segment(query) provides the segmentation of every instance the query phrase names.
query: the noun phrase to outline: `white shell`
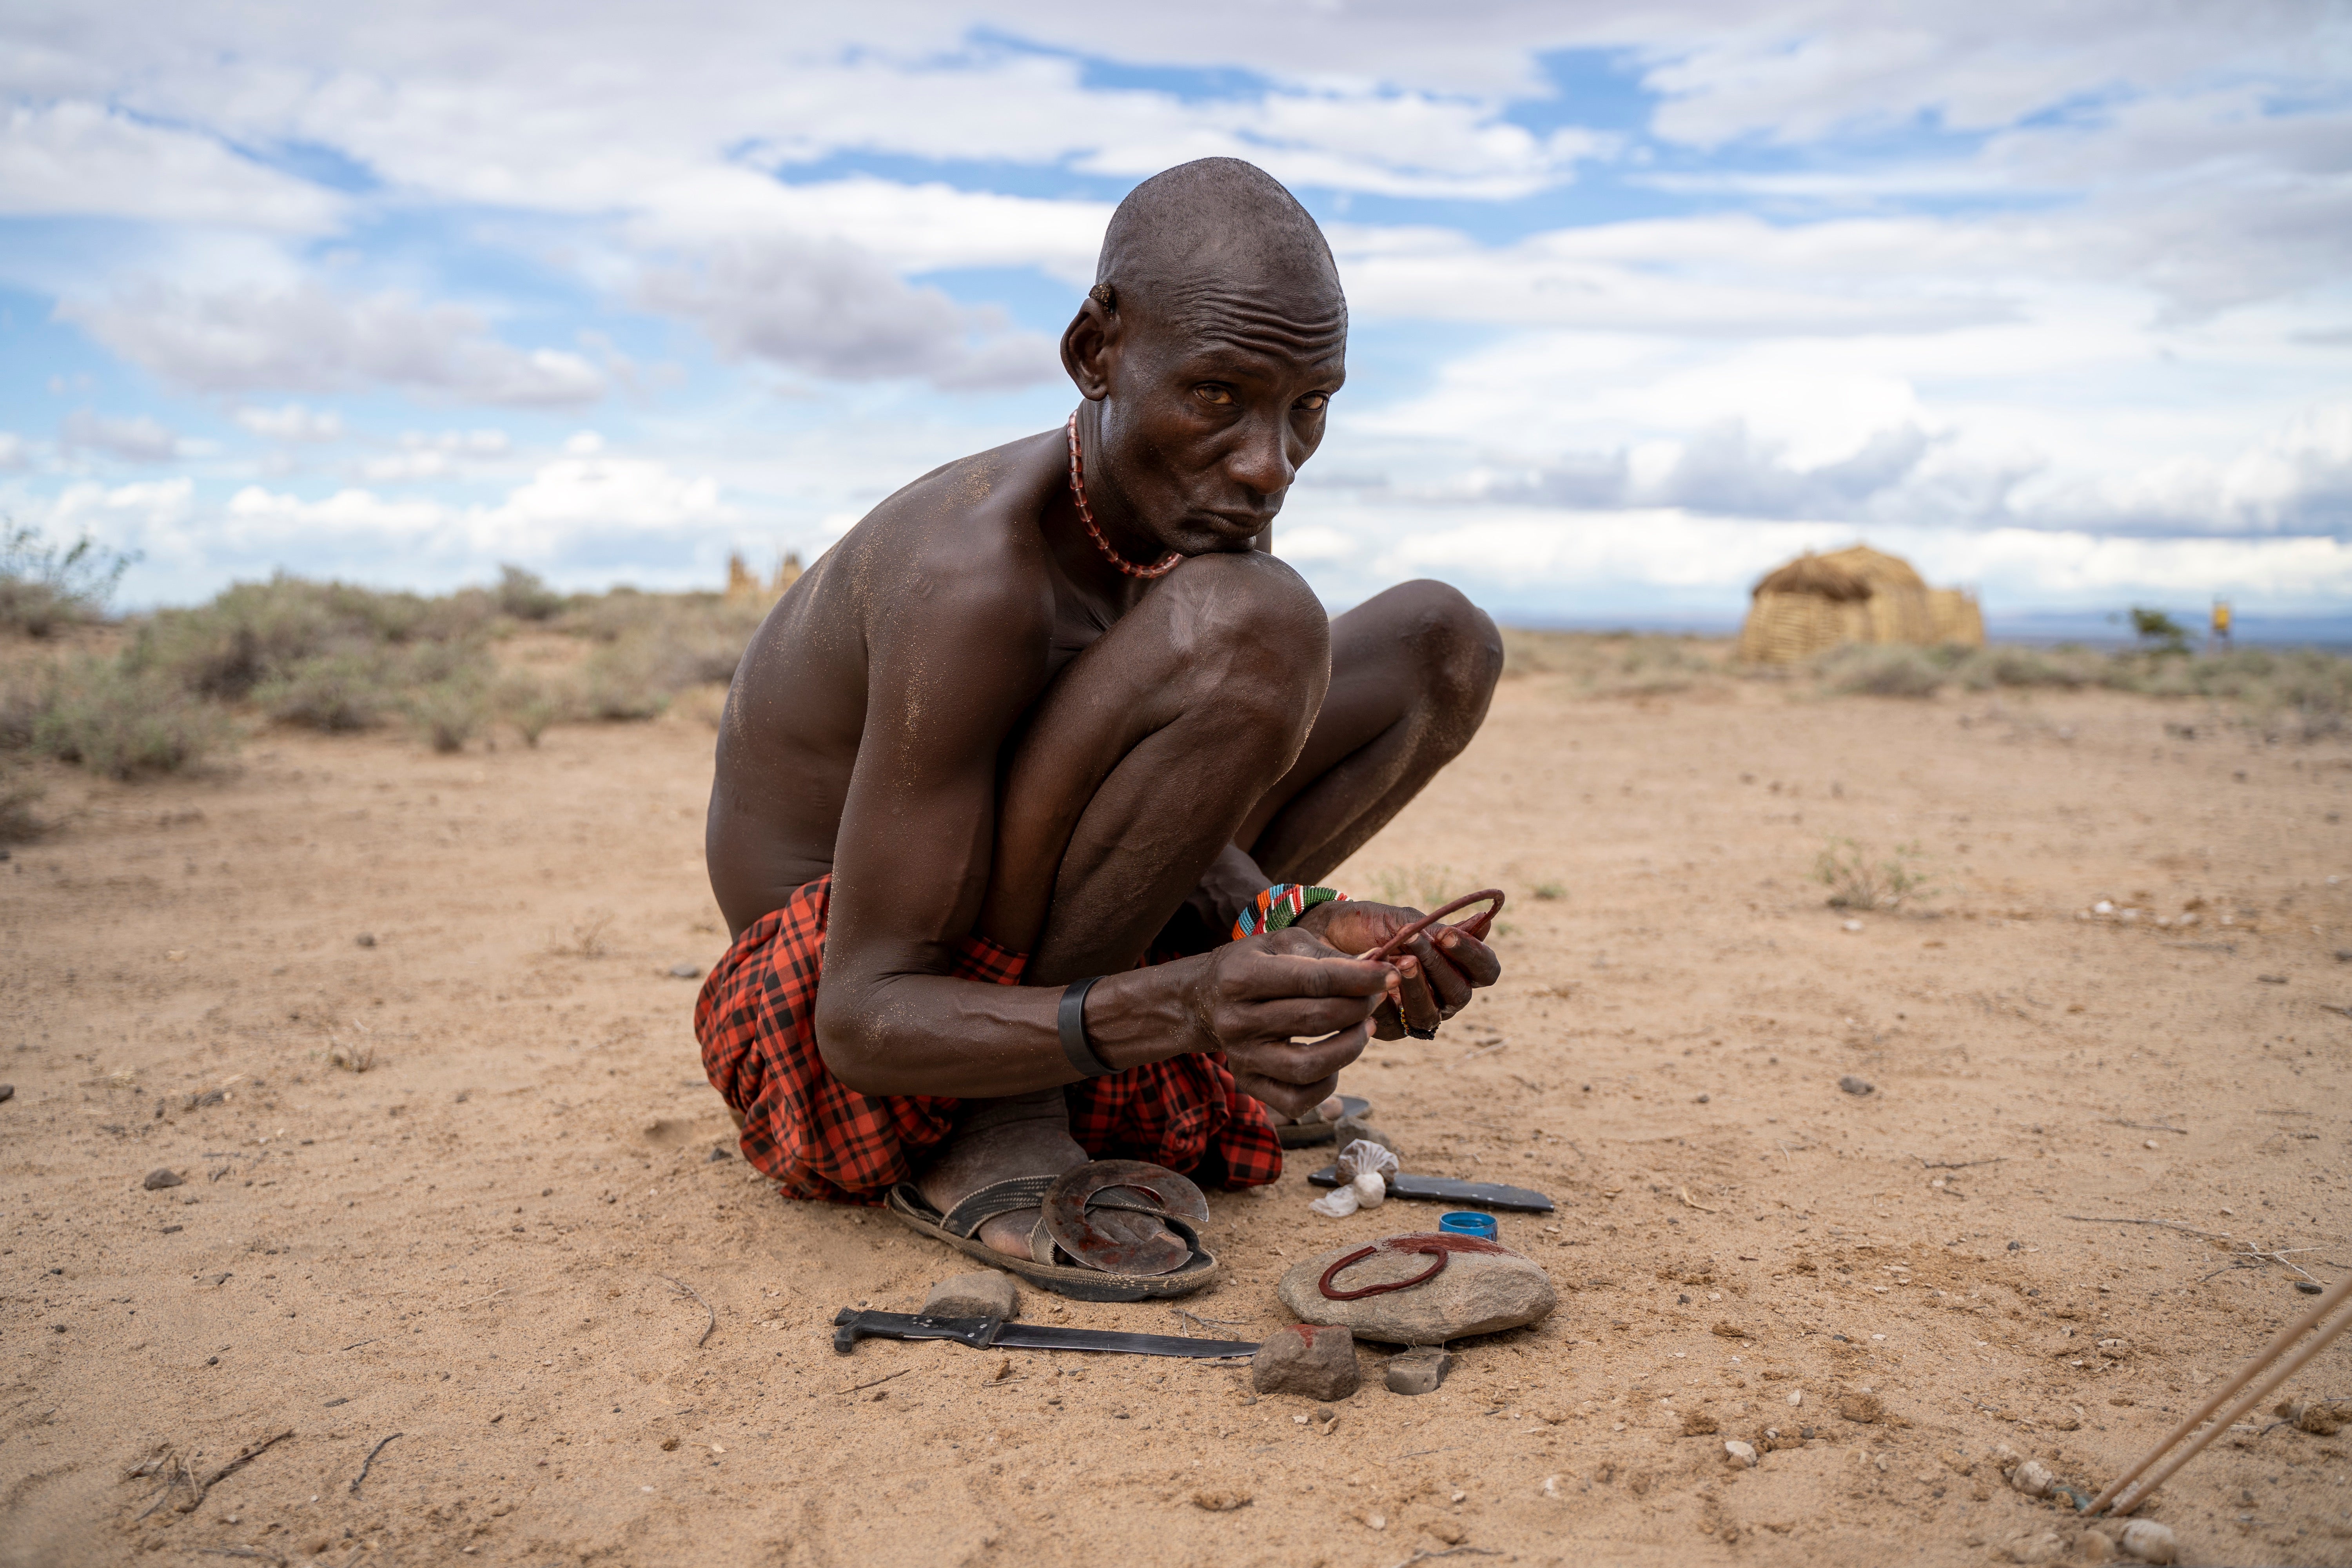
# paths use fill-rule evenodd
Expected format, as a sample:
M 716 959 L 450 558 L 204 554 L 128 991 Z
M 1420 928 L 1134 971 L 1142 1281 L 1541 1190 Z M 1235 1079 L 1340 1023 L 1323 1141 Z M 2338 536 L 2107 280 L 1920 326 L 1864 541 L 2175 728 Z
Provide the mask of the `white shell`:
M 1360 1205 L 1364 1208 L 1376 1207 L 1385 1202 L 1387 1195 L 1386 1182 L 1379 1171 L 1365 1171 L 1354 1178 L 1349 1188 L 1357 1194 Z

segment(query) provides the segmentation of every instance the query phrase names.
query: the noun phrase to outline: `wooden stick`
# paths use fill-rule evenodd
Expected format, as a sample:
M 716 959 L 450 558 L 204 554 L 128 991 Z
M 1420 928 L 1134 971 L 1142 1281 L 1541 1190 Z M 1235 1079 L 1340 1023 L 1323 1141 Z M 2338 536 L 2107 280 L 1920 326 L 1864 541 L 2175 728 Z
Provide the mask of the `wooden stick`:
M 2273 1362 L 2290 1345 L 2352 1297 L 2352 1278 L 2346 1279 L 2306 1312 L 2284 1328 L 2253 1357 L 2219 1388 L 2205 1403 L 2183 1419 L 2167 1436 L 2095 1499 L 2086 1512 L 2095 1514 L 2105 1508 L 2132 1482 L 2184 1436 L 2196 1428 Z
M 2126 1506 L 2136 1506 L 2219 1436 L 2253 1410 L 2352 1324 L 2352 1313 L 2322 1328 L 2314 1338 L 2244 1394 L 2204 1432 L 2192 1438 L 2184 1450 L 2134 1486 Z
M 704 1306 L 709 1319 L 705 1331 L 698 1340 L 696 1348 L 700 1350 L 715 1329 L 716 1323 L 715 1310 L 690 1286 L 674 1278 L 665 1275 L 661 1277 Z

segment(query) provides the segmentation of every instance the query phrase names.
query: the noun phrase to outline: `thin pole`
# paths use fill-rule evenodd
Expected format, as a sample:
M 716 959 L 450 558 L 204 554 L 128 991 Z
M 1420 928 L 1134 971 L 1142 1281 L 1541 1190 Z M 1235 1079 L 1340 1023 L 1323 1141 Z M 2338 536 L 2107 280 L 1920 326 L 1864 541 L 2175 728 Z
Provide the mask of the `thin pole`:
M 2287 1347 L 2352 1297 L 2352 1277 L 2348 1277 L 2327 1292 L 2310 1310 L 2280 1331 L 2255 1356 L 2247 1362 L 2200 1406 L 2186 1417 L 2095 1500 L 2086 1511 L 2094 1514 L 2107 1507 L 2126 1486 L 2158 1459 L 2168 1449 L 2213 1414 L 2270 1365 Z M 2332 1332 L 2322 1339 L 2321 1344 L 2334 1337 Z

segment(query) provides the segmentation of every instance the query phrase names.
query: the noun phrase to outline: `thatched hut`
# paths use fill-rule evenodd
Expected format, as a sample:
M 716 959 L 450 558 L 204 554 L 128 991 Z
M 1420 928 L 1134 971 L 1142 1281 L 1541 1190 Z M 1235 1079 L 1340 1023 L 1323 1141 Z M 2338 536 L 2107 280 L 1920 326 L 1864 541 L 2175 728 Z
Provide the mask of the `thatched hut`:
M 1826 554 L 1806 553 L 1766 575 L 1753 589 L 1753 602 L 1740 636 L 1738 656 L 1751 662 L 1792 663 L 1845 643 L 1983 646 L 1981 614 L 1973 597 L 1962 590 L 1931 588 L 1906 561 L 1861 544 Z

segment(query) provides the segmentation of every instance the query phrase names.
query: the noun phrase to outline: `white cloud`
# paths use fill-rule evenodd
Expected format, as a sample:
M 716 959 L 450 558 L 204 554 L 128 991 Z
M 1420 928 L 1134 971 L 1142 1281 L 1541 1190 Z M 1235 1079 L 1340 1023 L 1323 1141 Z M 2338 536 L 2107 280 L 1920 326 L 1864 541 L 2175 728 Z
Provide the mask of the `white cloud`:
M 236 408 L 234 417 L 241 426 L 259 436 L 282 442 L 321 443 L 338 441 L 346 434 L 341 416 L 334 411 L 315 409 L 298 402 L 289 402 L 276 409 L 249 406 Z
M 184 444 L 175 433 L 148 415 L 123 418 L 99 416 L 89 410 L 79 410 L 68 416 L 60 428 L 61 446 L 70 450 L 92 450 L 124 460 L 152 463 L 168 461 L 183 456 Z
M 70 300 L 59 305 L 59 315 L 83 327 L 108 347 L 179 386 L 200 392 L 233 393 L 285 390 L 321 393 L 383 384 L 422 395 L 488 404 L 564 405 L 595 401 L 604 391 L 601 373 L 579 354 L 548 349 L 522 350 L 491 337 L 478 312 L 454 304 L 423 304 L 397 291 L 354 297 L 334 295 L 314 281 L 285 289 L 225 289 L 201 293 L 152 282 L 105 300 Z
M 825 377 L 854 381 L 917 376 L 944 389 L 1024 385 L 1060 374 L 1055 345 L 1037 334 L 1010 331 L 1002 310 L 961 307 L 936 289 L 908 287 L 869 254 L 845 244 L 774 237 L 720 244 L 698 267 L 659 267 L 645 276 L 638 295 L 648 307 L 695 320 L 729 357 L 747 357 Z
M 68 101 L 44 107 L 15 106 L 0 122 L 0 215 L 124 217 L 159 223 L 200 224 L 301 234 L 323 233 L 335 226 L 342 211 L 341 198 L 328 191 L 247 161 L 207 135 L 140 121 L 94 103 Z
M 30 467 L 31 454 L 29 445 L 19 436 L 11 432 L 0 431 L 0 471 L 18 470 Z

